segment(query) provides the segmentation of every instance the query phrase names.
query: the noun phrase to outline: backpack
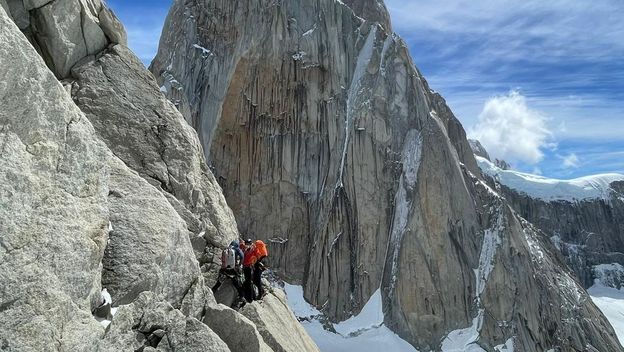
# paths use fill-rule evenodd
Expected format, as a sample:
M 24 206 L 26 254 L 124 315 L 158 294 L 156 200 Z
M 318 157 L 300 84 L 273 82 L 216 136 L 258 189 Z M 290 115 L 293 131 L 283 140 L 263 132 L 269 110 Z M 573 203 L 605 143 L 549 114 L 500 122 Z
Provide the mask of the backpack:
M 229 268 L 235 268 L 236 262 L 236 258 L 234 249 L 230 247 L 226 247 L 222 252 L 221 261 L 222 259 L 222 266 L 220 266 L 224 269 Z
M 268 251 L 264 242 L 260 240 L 255 241 L 256 251 L 258 259 L 268 256 Z

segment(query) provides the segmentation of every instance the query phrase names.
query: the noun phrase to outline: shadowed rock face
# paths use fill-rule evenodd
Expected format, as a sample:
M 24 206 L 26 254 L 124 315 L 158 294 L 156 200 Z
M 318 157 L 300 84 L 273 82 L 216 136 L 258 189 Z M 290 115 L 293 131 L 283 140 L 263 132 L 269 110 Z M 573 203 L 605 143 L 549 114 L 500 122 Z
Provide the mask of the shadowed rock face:
M 584 200 L 576 202 L 558 201 L 549 202 L 527 196 L 500 184 L 500 191 L 519 214 L 547 234 L 553 243 L 565 258 L 566 262 L 575 273 L 585 288 L 593 286 L 595 277 L 593 267 L 600 264 L 618 263 L 624 266 L 624 193 L 618 191 L 615 182 L 612 186 L 613 193 L 609 200 Z M 618 282 L 615 286 L 622 286 L 624 282 Z
M 596 277 L 594 270 L 595 265 L 618 263 L 624 265 L 624 181 L 614 181 L 609 185 L 608 196 L 604 199 L 585 199 L 574 201 L 566 201 L 562 200 L 548 201 L 531 196 L 508 187 L 493 179 L 489 179 L 492 187 L 502 194 L 513 209 L 521 216 L 533 224 L 547 235 L 553 244 L 564 257 L 568 265 L 574 272 L 583 286 L 587 288 L 593 285 Z M 474 154 L 490 160 L 488 153 L 478 141 L 470 141 Z M 613 284 L 617 289 L 624 284 L 621 280 L 616 280 Z
M 79 0 L 27 1 L 0 1 L 0 64 L 3 74 L 0 84 L 0 200 L 0 332 L 0 349 L 10 351 L 100 351 L 141 350 L 230 351 L 227 343 L 203 321 L 212 321 L 257 332 L 245 339 L 259 346 L 267 346 L 254 324 L 236 312 L 219 310 L 204 280 L 212 280 L 211 273 L 200 271 L 200 262 L 208 270 L 212 260 L 212 251 L 237 236 L 236 223 L 211 172 L 207 167 L 197 135 L 161 93 L 152 76 L 123 44 L 123 29 L 108 10 L 99 1 Z M 92 315 L 105 285 L 118 312 L 106 330 Z M 294 318 L 279 321 L 281 329 L 299 325 Z M 304 331 L 295 327 L 293 339 L 309 339 Z M 303 350 L 318 351 L 311 343 Z M 57 78 L 63 78 L 64 88 Z
M 620 351 L 620 347 L 609 325 L 541 234 L 509 208 L 506 202 L 483 182 L 462 127 L 439 94 L 432 92 L 412 61 L 401 39 L 383 30 L 387 27 L 357 17 L 351 9 L 338 1 L 272 1 L 254 0 L 245 2 L 176 0 L 165 24 L 159 52 L 151 67 L 164 91 L 198 133 L 207 156 L 243 232 L 270 242 L 272 265 L 288 278 L 304 283 L 306 298 L 337 321 L 358 312 L 374 291 L 382 287 L 386 324 L 419 349 L 438 349 L 448 332 L 473 325 L 480 330 L 479 344 L 490 350 L 511 338 L 522 351 L 541 351 L 557 347 L 568 350 L 593 346 L 599 350 Z M 354 11 L 366 17 L 368 5 Z

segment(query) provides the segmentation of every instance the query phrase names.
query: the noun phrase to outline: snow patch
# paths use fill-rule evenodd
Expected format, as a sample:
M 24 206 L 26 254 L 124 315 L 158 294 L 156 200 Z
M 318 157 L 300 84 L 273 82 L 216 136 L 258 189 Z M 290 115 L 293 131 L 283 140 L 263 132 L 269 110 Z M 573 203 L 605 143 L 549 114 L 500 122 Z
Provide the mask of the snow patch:
M 366 330 L 378 328 L 383 325 L 384 320 L 384 316 L 382 308 L 382 299 L 381 290 L 377 289 L 370 298 L 359 314 L 348 319 L 338 324 L 334 325 L 335 330 L 340 334 L 344 336 L 353 336 L 359 334 L 359 332 Z
M 110 294 L 105 287 L 101 292 L 101 295 L 99 303 L 100 303 L 100 306 L 108 304 L 112 304 L 112 298 Z
M 494 348 L 496 352 L 514 352 L 514 340 L 516 340 L 512 337 L 513 338 L 510 338 L 503 344 L 495 346 Z
M 109 324 L 113 321 L 108 319 L 100 318 L 96 317 L 96 319 L 100 324 L 102 326 L 105 328 L 107 328 Z M 116 306 L 115 308 L 111 308 L 111 315 L 114 317 L 118 309 Z
M 449 333 L 442 343 L 441 350 L 444 352 L 486 352 L 477 343 L 482 325 L 483 321 L 484 310 L 480 309 L 477 315 L 472 321 L 472 325 L 466 328 L 455 330 Z
M 276 237 L 268 240 L 269 242 L 274 243 L 280 244 L 284 244 L 290 240 L 287 238 L 280 237 Z
M 313 27 L 304 33 L 303 32 L 302 37 L 306 37 L 312 34 L 317 28 L 317 24 L 315 23 Z
M 326 256 L 329 258 L 336 244 L 339 240 L 342 234 L 343 234 L 342 231 L 335 236 L 330 246 L 330 248 Z
M 624 175 L 615 173 L 590 176 L 567 180 L 553 179 L 531 174 L 510 170 L 504 170 L 498 167 L 493 163 L 484 158 L 475 155 L 478 165 L 484 173 L 494 178 L 502 184 L 521 193 L 525 194 L 530 197 L 547 201 L 565 201 L 572 202 L 593 199 L 598 199 L 609 200 L 613 190 L 609 187 L 612 182 L 624 180 Z
M 314 307 L 307 303 L 303 297 L 303 287 L 285 283 L 284 288 L 287 296 L 288 304 L 298 318 L 305 329 L 318 346 L 321 351 L 326 352 L 380 351 L 407 352 L 418 352 L 415 348 L 402 339 L 383 324 L 384 318 L 382 306 L 381 290 L 377 290 L 371 297 L 359 314 L 341 323 L 333 324 L 336 333 L 326 330 L 321 322 L 323 314 Z
M 593 302 L 603 313 L 614 329 L 620 343 L 624 345 L 624 290 L 604 286 L 597 279 L 594 285 L 587 290 Z
M 202 55 L 207 56 L 214 56 L 214 53 L 210 50 L 198 44 L 193 44 L 193 47 L 197 49 L 202 51 Z

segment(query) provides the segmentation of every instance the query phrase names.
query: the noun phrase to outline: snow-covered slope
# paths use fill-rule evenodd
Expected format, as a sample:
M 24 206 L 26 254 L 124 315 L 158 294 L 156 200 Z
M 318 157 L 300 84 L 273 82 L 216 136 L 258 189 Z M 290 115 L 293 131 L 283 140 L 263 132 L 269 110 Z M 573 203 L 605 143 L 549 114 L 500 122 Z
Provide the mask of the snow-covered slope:
M 479 166 L 484 173 L 494 178 L 504 185 L 521 193 L 523 193 L 533 198 L 541 199 L 547 201 L 556 201 L 560 200 L 572 202 L 576 201 L 592 199 L 609 199 L 611 192 L 610 184 L 615 181 L 620 181 L 624 180 L 624 175 L 620 174 L 603 174 L 584 177 L 568 180 L 553 179 L 531 174 L 510 170 L 504 170 L 498 167 L 493 163 L 483 157 L 475 156 Z
M 618 337 L 620 343 L 624 344 L 624 286 L 619 289 L 614 287 L 619 279 L 624 276 L 624 267 L 619 264 L 615 263 L 613 264 L 603 264 L 594 266 L 594 270 L 596 277 L 594 285 L 587 290 L 593 301 L 603 313 L 612 325 Z
M 362 352 L 373 351 L 418 352 L 415 348 L 402 339 L 383 324 L 384 318 L 382 310 L 381 291 L 377 290 L 369 300 L 359 314 L 343 322 L 331 325 L 336 332 L 335 333 L 325 329 L 323 323 L 323 314 L 304 300 L 302 287 L 285 283 L 284 287 L 289 305 L 308 333 L 323 352 L 350 352 L 355 351 Z

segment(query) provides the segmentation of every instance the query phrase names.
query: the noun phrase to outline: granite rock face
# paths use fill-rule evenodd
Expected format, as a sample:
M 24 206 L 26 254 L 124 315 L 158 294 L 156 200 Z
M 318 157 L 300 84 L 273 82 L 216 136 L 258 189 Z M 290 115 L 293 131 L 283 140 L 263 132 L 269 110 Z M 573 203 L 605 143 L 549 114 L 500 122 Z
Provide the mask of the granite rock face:
M 507 203 L 484 182 L 462 127 L 439 94 L 433 92 L 415 67 L 402 40 L 385 30 L 391 26 L 380 24 L 379 7 L 351 8 L 339 1 L 239 1 L 175 1 L 165 24 L 159 52 L 150 69 L 169 98 L 199 134 L 203 148 L 243 233 L 268 241 L 271 249 L 270 263 L 286 278 L 304 284 L 306 299 L 337 322 L 357 313 L 375 290 L 382 288 L 386 324 L 417 348 L 436 350 L 468 328 L 474 327 L 478 344 L 488 350 L 512 340 L 521 351 L 542 351 L 552 348 L 621 351 L 612 329 L 540 232 L 510 209 Z
M 101 334 L 101 328 L 90 314 L 91 305 L 99 296 L 102 257 L 108 237 L 107 231 L 109 214 L 107 205 L 109 164 L 112 156 L 104 144 L 96 140 L 93 128 L 5 12 L 0 7 L 0 65 L 4 73 L 0 86 L 0 199 L 0 304 L 0 349 L 10 351 L 56 351 L 62 347 L 77 351 L 87 351 L 76 334 L 80 332 L 85 339 L 96 338 Z
M 73 68 L 72 96 L 77 105 L 83 110 L 92 123 L 98 134 L 118 157 L 150 183 L 161 190 L 181 217 L 186 221 L 187 227 L 192 233 L 193 241 L 205 241 L 204 245 L 223 246 L 238 237 L 236 222 L 211 171 L 207 167 L 197 134 L 186 122 L 172 104 L 164 98 L 151 74 L 144 69 L 137 57 L 122 45 L 116 45 L 104 52 L 95 60 Z M 200 248 L 198 255 L 202 253 L 204 248 Z
M 624 266 L 624 200 L 621 194 L 614 193 L 610 200 L 584 200 L 576 202 L 558 201 L 548 201 L 532 198 L 501 185 L 501 191 L 515 210 L 523 217 L 550 236 L 552 242 L 566 259 L 567 264 L 573 269 L 585 288 L 592 286 L 596 277 L 593 269 L 596 265 L 617 263 Z
M 602 198 L 595 198 L 559 200 L 545 200 L 509 187 L 503 184 L 498 180 L 490 178 L 490 184 L 500 192 L 515 211 L 545 233 L 565 258 L 568 265 L 575 273 L 582 284 L 585 288 L 592 286 L 596 278 L 595 267 L 602 264 L 616 264 L 624 265 L 624 194 L 623 181 L 615 181 L 610 184 L 606 196 Z M 475 155 L 479 155 L 491 161 L 484 148 L 474 149 Z M 611 283 L 617 288 L 624 284 L 624 280 L 617 280 Z M 478 146 L 476 141 L 472 147 Z M 498 164 L 501 169 L 506 170 Z
M 230 351 L 228 345 L 203 321 L 209 313 L 207 307 L 217 304 L 205 282 L 211 274 L 202 272 L 198 258 L 205 259 L 227 240 L 238 237 L 236 224 L 218 185 L 207 166 L 196 133 L 162 95 L 152 76 L 123 44 L 123 29 L 108 9 L 98 2 L 50 0 L 0 2 L 0 65 L 4 69 L 0 84 L 0 223 L 0 332 L 0 350 L 5 351 L 118 351 L 122 350 L 165 351 Z M 100 300 L 103 286 L 111 293 L 113 322 L 98 322 L 91 313 Z M 257 329 L 252 322 L 247 321 L 250 329 Z M 242 316 L 234 311 L 233 320 Z

